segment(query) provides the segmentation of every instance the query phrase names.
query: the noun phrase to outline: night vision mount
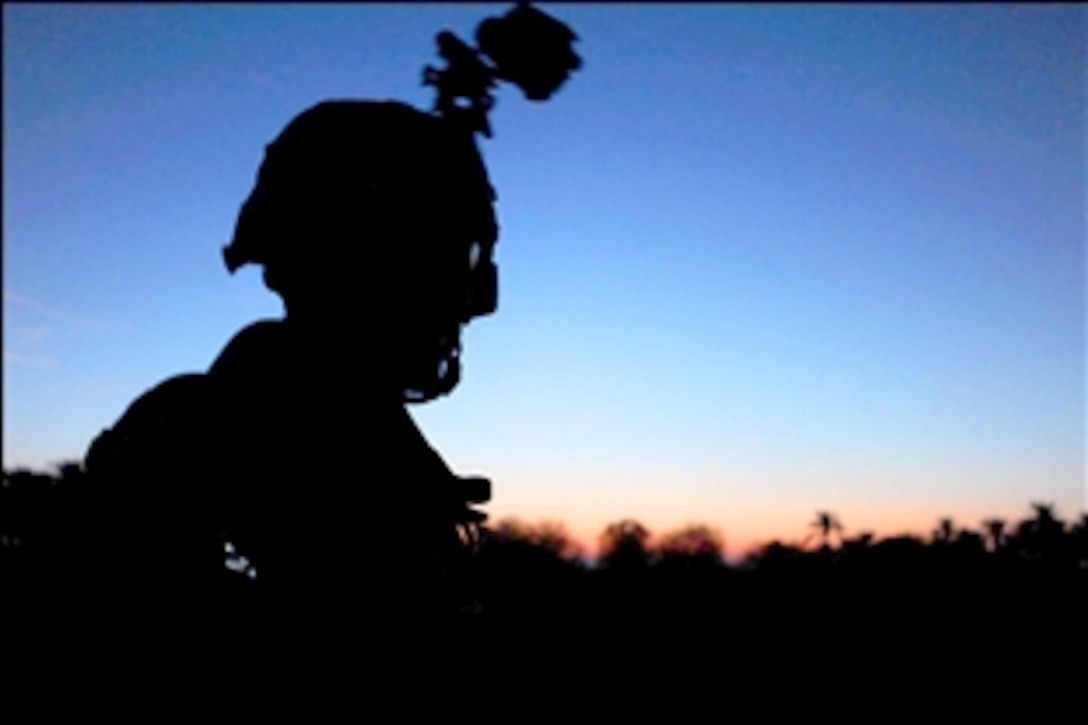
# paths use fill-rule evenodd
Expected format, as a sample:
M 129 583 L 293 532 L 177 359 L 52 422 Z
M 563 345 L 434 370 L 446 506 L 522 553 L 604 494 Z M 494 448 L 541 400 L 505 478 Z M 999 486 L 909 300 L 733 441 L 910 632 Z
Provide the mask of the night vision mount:
M 487 137 L 492 135 L 487 115 L 495 103 L 492 91 L 498 81 L 510 82 L 519 87 L 529 101 L 539 102 L 549 99 L 583 63 L 571 46 L 578 37 L 567 25 L 530 6 L 528 2 L 519 2 L 517 6 L 503 16 L 487 18 L 478 25 L 475 32 L 476 48 L 471 47 L 447 29 L 437 35 L 438 54 L 446 61 L 446 68 L 438 69 L 428 65 L 424 70 L 423 84 L 436 87 L 437 95 L 433 110 L 434 114 Z
M 528 101 L 539 102 L 550 99 L 582 62 L 571 46 L 578 37 L 567 25 L 530 6 L 528 2 L 520 2 L 505 15 L 484 19 L 475 30 L 476 47 L 470 46 L 446 29 L 436 35 L 438 54 L 446 63 L 444 68 L 424 67 L 423 85 L 435 87 L 437 95 L 430 113 L 470 137 L 478 133 L 490 138 L 492 133 L 487 114 L 495 104 L 493 90 L 501 80 L 519 86 Z M 417 382 L 405 387 L 404 400 L 409 403 L 423 403 L 450 392 L 460 380 L 460 331 L 459 326 L 435 337 L 435 347 L 418 357 L 419 369 L 407 377 Z M 497 268 L 491 256 L 497 235 L 492 212 L 490 221 L 483 225 L 484 232 L 477 238 L 476 255 L 470 255 L 469 292 L 462 325 L 474 317 L 490 314 L 496 310 L 498 286 Z M 488 186 L 492 201 L 495 192 Z

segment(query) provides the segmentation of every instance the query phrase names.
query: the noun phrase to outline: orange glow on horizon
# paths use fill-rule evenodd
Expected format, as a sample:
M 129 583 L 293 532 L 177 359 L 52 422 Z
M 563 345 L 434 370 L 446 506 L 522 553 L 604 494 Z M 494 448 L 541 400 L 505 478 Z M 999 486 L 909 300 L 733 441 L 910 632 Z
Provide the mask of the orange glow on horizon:
M 510 513 L 491 517 L 488 523 L 492 526 L 511 520 L 531 528 L 546 524 L 551 525 L 560 523 L 572 540 L 573 548 L 589 559 L 595 559 L 599 554 L 599 538 L 608 525 L 626 518 L 632 518 L 645 526 L 651 532 L 650 547 L 656 545 L 664 535 L 688 525 L 702 524 L 718 530 L 724 536 L 724 555 L 730 561 L 739 561 L 756 552 L 775 541 L 788 545 L 812 549 L 818 545 L 815 539 L 805 542 L 805 538 L 815 530 L 804 526 L 796 527 L 795 531 L 784 535 L 765 534 L 730 538 L 724 527 L 715 526 L 712 522 L 693 518 L 678 526 L 655 526 L 648 520 L 627 516 L 616 516 L 598 527 L 569 525 L 556 518 L 527 516 Z M 900 536 L 914 536 L 927 541 L 936 525 L 935 521 L 927 527 L 899 527 L 847 529 L 843 537 L 848 539 L 864 533 L 871 534 L 875 541 Z M 979 526 L 969 527 L 979 530 Z
M 491 526 L 505 520 L 514 520 L 531 528 L 545 523 L 560 524 L 586 558 L 595 559 L 599 553 L 599 538 L 608 525 L 624 519 L 634 519 L 649 530 L 651 548 L 665 535 L 689 525 L 705 525 L 718 531 L 724 539 L 724 554 L 729 561 L 740 561 L 773 541 L 810 549 L 819 545 L 815 537 L 805 544 L 805 538 L 817 531 L 813 526 L 817 510 L 790 508 L 784 512 L 753 512 L 748 516 L 727 516 L 724 521 L 713 519 L 714 509 L 707 508 L 705 516 L 680 516 L 671 514 L 641 515 L 633 511 L 603 517 L 598 512 L 574 511 L 567 517 L 556 511 L 533 515 L 524 510 L 498 506 L 485 506 Z M 928 541 L 942 518 L 951 514 L 941 514 L 937 508 L 912 510 L 865 509 L 861 507 L 844 507 L 840 510 L 829 509 L 843 524 L 842 538 L 847 539 L 870 533 L 874 541 L 901 536 L 911 536 Z M 1010 529 L 1019 521 L 1030 517 L 1030 507 L 1026 504 L 1018 514 L 1004 514 L 999 511 L 979 511 L 969 515 L 951 516 L 956 526 L 982 533 L 982 522 L 989 518 L 1005 518 Z
M 595 470 L 566 468 L 553 462 L 537 466 L 521 462 L 496 465 L 489 473 L 494 485 L 492 502 L 482 507 L 493 523 L 510 517 L 530 526 L 543 521 L 560 522 L 590 558 L 598 553 L 598 538 L 609 524 L 631 518 L 650 530 L 652 544 L 663 535 L 689 525 L 705 525 L 721 533 L 727 558 L 736 561 L 774 540 L 798 546 L 815 530 L 812 526 L 818 511 L 832 512 L 841 522 L 846 539 L 869 533 L 876 540 L 907 535 L 929 540 L 943 517 L 951 517 L 958 528 L 981 532 L 984 519 L 1003 518 L 1010 528 L 1032 515 L 1030 500 L 1015 500 L 995 484 L 986 500 L 963 496 L 963 481 L 972 479 L 968 471 L 921 466 L 889 471 L 872 470 L 862 465 L 820 469 L 791 464 L 726 472 L 692 465 L 688 470 L 613 470 L 603 464 Z M 1067 503 L 1057 505 L 1057 514 L 1066 521 L 1079 517 L 1084 507 Z

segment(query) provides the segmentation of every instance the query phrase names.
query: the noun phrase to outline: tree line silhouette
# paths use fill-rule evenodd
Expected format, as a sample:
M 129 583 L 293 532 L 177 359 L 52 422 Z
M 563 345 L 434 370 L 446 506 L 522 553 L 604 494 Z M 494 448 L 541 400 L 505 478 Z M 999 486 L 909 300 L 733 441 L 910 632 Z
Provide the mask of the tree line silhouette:
M 600 535 L 598 556 L 592 560 L 559 522 L 529 524 L 509 518 L 491 524 L 472 571 L 485 611 L 495 616 L 588 615 L 660 617 L 707 615 L 826 617 L 865 610 L 957 613 L 986 611 L 994 615 L 1053 617 L 1060 611 L 1083 610 L 1088 579 L 1088 513 L 1069 523 L 1060 518 L 1051 503 L 1033 502 L 1023 520 L 986 519 L 977 530 L 957 525 L 952 518 L 942 518 L 930 534 L 878 538 L 870 532 L 847 536 L 843 525 L 831 511 L 818 511 L 800 544 L 774 540 L 732 563 L 725 558 L 722 533 L 707 525 L 692 525 L 655 537 L 641 522 L 625 518 L 609 525 Z M 5 469 L 0 490 L 0 571 L 4 580 L 17 586 L 103 586 L 103 582 L 80 579 L 103 550 L 96 542 L 108 536 L 108 499 L 89 485 L 80 463 L 68 462 L 49 472 Z M 246 597 L 261 575 L 225 541 L 220 591 Z M 140 542 L 128 542 L 133 567 L 154 565 L 153 554 L 140 556 Z M 128 576 L 136 582 L 140 572 L 130 568 Z M 410 521 L 404 527 L 406 537 L 413 535 Z

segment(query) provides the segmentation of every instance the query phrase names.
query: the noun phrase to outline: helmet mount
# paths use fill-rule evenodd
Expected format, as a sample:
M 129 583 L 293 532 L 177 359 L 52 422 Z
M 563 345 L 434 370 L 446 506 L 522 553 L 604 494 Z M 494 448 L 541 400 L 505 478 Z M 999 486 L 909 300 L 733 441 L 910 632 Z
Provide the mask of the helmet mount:
M 492 135 L 487 115 L 495 103 L 491 90 L 499 79 L 517 85 L 529 101 L 539 102 L 549 99 L 582 63 L 581 58 L 573 51 L 572 42 L 578 38 L 568 26 L 523 2 L 503 16 L 487 18 L 479 24 L 475 32 L 478 50 L 469 46 L 446 29 L 436 36 L 439 55 L 447 62 L 446 68 L 440 70 L 430 66 L 425 67 L 423 84 L 436 87 L 437 93 L 433 113 L 488 137 Z

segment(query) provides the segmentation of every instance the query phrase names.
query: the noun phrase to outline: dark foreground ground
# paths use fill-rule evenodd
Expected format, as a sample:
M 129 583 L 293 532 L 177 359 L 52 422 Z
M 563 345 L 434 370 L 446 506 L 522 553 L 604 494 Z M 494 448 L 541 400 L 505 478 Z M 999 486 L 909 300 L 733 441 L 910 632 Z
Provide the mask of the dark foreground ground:
M 1033 504 L 1033 514 L 1014 526 L 992 520 L 984 533 L 954 528 L 947 519 L 930 537 L 835 538 L 833 520 L 824 514 L 814 543 L 805 549 L 774 542 L 742 563 L 727 564 L 721 556 L 721 542 L 712 529 L 700 526 L 655 540 L 636 522 L 620 522 L 604 532 L 602 559 L 591 564 L 578 555 L 555 527 L 545 531 L 508 523 L 493 526 L 470 571 L 482 615 L 461 617 L 459 621 L 508 623 L 529 630 L 557 621 L 577 626 L 623 626 L 633 632 L 672 628 L 732 633 L 735 637 L 758 637 L 788 629 L 880 637 L 894 631 L 961 631 L 989 628 L 996 634 L 1016 629 L 1045 631 L 1059 637 L 1083 629 L 1088 615 L 1088 520 L 1069 523 L 1058 519 L 1049 505 Z M 225 630 L 272 632 L 368 620 L 347 602 L 393 600 L 398 595 L 367 590 L 374 582 L 346 571 L 333 594 L 299 590 L 270 596 L 260 578 L 227 569 L 227 556 L 200 591 L 156 591 L 146 585 L 145 568 L 103 579 L 87 573 L 89 543 L 98 535 L 93 502 L 79 486 L 78 468 L 57 473 L 5 472 L 0 504 L 0 616 L 18 610 L 41 621 L 70 622 L 106 616 L 117 622 L 171 609 L 185 617 L 213 617 Z

